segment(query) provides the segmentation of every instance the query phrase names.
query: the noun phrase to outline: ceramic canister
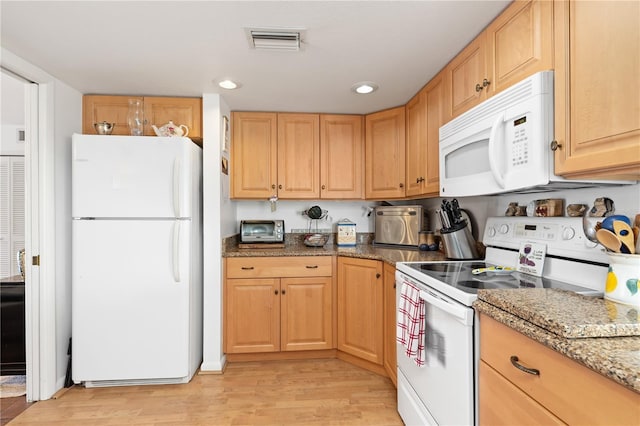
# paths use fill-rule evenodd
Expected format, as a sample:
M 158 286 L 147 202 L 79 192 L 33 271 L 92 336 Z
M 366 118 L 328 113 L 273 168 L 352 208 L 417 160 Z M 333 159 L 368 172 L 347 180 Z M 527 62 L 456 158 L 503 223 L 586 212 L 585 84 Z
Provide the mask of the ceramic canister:
M 634 254 L 607 253 L 609 260 L 609 266 L 605 286 L 605 298 L 612 301 L 640 307 L 640 255 Z
M 337 246 L 356 246 L 356 224 L 348 219 L 343 219 L 338 222 L 337 227 Z

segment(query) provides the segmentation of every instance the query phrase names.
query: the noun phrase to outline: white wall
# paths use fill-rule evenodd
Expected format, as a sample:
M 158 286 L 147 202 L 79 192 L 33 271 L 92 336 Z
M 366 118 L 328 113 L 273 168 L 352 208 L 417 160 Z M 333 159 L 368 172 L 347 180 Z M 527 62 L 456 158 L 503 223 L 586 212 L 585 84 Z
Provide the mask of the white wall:
M 496 216 L 504 216 L 510 202 L 516 202 L 520 205 L 526 206 L 532 200 L 552 198 L 559 198 L 564 200 L 564 207 L 570 204 L 585 204 L 592 207 L 596 198 L 607 197 L 614 201 L 616 213 L 623 214 L 633 218 L 635 214 L 640 213 L 640 184 L 635 184 L 610 187 L 600 187 L 564 190 L 533 194 L 505 194 L 493 196 L 463 197 L 457 197 L 461 208 L 468 210 L 471 214 L 478 226 L 478 237 L 481 241 L 487 217 Z M 435 210 L 440 208 L 440 204 L 443 198 L 436 198 L 432 199 L 418 200 L 414 202 L 424 205 L 430 213 L 430 229 L 435 229 L 439 226 L 435 220 L 434 215 Z M 451 197 L 445 199 L 451 200 Z
M 56 388 L 61 389 L 64 385 L 68 358 L 66 353 L 71 332 L 71 266 L 72 260 L 71 249 L 71 139 L 72 133 L 82 133 L 82 94 L 64 83 L 56 80 L 54 88 L 55 103 L 54 122 L 55 134 L 53 142 L 55 194 L 55 251 L 56 255 L 55 270 L 56 294 L 55 298 L 56 320 Z
M 235 226 L 234 233 L 239 233 L 239 220 L 262 219 L 283 219 L 285 223 L 285 232 L 309 228 L 309 218 L 301 214 L 311 206 L 317 205 L 328 212 L 326 220 L 317 221 L 318 229 L 331 229 L 332 232 L 336 232 L 336 223 L 342 219 L 349 219 L 356 224 L 356 232 L 373 232 L 373 215 L 368 216 L 369 209 L 381 203 L 370 201 L 339 201 L 317 200 L 304 201 L 284 200 L 276 201 L 276 211 L 272 212 L 270 203 L 266 200 L 260 200 L 250 201 L 245 200 L 237 202 L 237 219 Z M 315 229 L 315 223 L 311 226 Z
M 229 181 L 227 176 L 221 173 L 222 154 L 221 149 L 222 119 L 223 115 L 230 116 L 229 109 L 223 99 L 218 94 L 203 94 L 203 240 L 203 255 L 204 259 L 203 282 L 203 359 L 201 371 L 223 371 L 225 359 L 222 349 L 222 287 L 223 280 L 222 255 L 222 238 L 232 234 L 231 228 L 236 216 L 234 203 L 229 200 Z

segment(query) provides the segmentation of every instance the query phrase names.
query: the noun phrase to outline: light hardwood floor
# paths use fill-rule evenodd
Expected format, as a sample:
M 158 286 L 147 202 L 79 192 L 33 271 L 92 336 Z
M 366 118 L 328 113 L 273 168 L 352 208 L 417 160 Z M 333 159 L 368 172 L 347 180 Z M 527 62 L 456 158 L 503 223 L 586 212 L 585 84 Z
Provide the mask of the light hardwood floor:
M 223 375 L 196 375 L 190 383 L 185 385 L 141 386 L 86 389 L 78 386 L 73 387 L 57 399 L 37 402 L 8 424 L 11 425 L 245 425 L 402 425 L 396 406 L 396 391 L 390 380 L 337 359 L 230 363 Z

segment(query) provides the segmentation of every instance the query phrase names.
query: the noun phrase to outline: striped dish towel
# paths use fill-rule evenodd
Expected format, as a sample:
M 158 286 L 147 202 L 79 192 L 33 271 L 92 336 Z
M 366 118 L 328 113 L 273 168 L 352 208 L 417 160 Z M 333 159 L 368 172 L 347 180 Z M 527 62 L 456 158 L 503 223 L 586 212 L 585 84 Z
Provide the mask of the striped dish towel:
M 411 283 L 405 280 L 402 284 L 398 309 L 397 326 L 397 341 L 406 349 L 405 354 L 411 359 L 420 367 L 425 366 L 425 302 L 420 297 L 420 290 Z

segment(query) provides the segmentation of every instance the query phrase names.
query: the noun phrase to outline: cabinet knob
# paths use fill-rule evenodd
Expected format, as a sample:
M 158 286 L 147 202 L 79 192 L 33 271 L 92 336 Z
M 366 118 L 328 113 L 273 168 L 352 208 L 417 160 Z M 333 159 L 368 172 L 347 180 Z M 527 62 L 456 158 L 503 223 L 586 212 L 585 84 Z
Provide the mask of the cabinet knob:
M 275 295 L 278 295 L 278 291 L 277 288 L 274 292 Z
M 381 276 L 381 274 L 380 273 L 376 273 L 376 277 L 378 280 Z
M 283 295 L 287 294 L 286 293 L 284 289 L 282 290 L 281 291 L 282 296 Z
M 402 183 L 400 183 L 399 186 L 399 188 L 404 188 L 404 184 Z
M 278 189 L 282 189 L 282 184 L 279 184 L 278 187 Z
M 553 140 L 550 144 L 550 149 L 555 152 L 557 149 L 562 148 L 562 145 L 555 140 Z
M 416 178 L 416 183 L 420 183 L 420 178 Z
M 485 78 L 484 80 L 483 78 L 482 86 L 483 88 L 489 86 L 491 84 L 489 80 Z
M 476 83 L 475 90 L 477 92 L 479 92 L 483 90 L 483 86 L 482 86 L 478 83 L 477 85 Z
M 394 281 L 393 288 L 396 289 L 396 284 Z
M 241 267 L 242 270 L 252 270 L 255 268 L 251 266 L 249 267 Z
M 318 267 L 318 265 L 307 265 L 306 268 L 309 269 L 317 269 Z
M 271 186 L 272 189 L 275 189 L 276 187 L 275 183 L 274 185 L 273 183 Z
M 324 186 L 323 184 L 321 187 L 322 190 L 325 190 L 326 188 L 325 184 Z

